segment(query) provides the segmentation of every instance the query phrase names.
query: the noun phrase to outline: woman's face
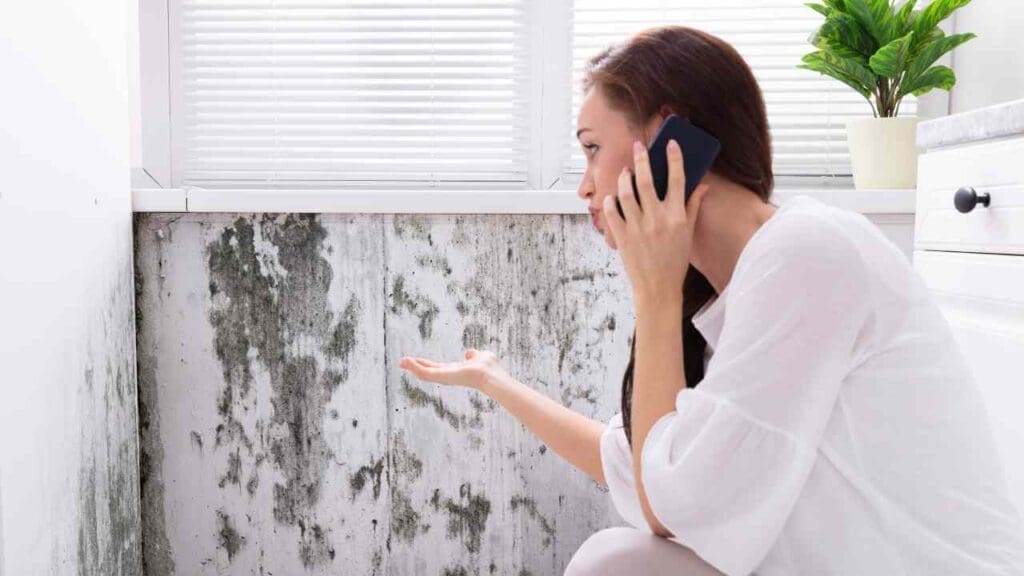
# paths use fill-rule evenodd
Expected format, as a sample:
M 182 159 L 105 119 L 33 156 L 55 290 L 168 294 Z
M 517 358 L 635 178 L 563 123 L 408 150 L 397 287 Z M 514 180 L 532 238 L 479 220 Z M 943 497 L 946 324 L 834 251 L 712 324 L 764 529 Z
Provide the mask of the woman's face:
M 577 118 L 577 137 L 586 158 L 586 168 L 578 189 L 578 195 L 587 202 L 594 227 L 604 235 L 607 243 L 613 250 L 617 248 L 604 220 L 603 201 L 606 196 L 618 194 L 618 175 L 624 166 L 633 167 L 633 140 L 640 140 L 646 146 L 648 142 L 646 133 L 654 134 L 661 123 L 661 118 L 654 116 L 645 128 L 645 133 L 635 133 L 630 128 L 624 114 L 609 107 L 600 89 L 589 89 L 582 103 Z

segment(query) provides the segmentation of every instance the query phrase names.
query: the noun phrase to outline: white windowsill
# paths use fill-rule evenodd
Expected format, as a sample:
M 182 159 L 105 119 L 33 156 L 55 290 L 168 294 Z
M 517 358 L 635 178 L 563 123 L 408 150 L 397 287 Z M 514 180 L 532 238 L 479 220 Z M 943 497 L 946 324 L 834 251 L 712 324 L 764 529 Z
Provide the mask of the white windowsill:
M 352 213 L 547 214 L 587 214 L 586 205 L 571 189 L 527 190 L 309 190 L 218 190 L 187 188 L 133 188 L 133 212 L 271 212 Z M 780 188 L 775 191 L 775 201 L 795 195 L 810 195 L 828 204 L 866 214 L 914 214 L 916 190 L 862 190 L 795 188 Z

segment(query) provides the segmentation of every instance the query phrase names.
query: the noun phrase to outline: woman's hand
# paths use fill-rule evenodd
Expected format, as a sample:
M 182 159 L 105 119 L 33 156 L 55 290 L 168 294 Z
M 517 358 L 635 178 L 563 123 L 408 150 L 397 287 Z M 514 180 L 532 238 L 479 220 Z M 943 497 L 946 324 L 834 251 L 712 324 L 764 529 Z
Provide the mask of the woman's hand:
M 618 178 L 618 196 L 625 218 L 619 215 L 613 196 L 605 197 L 603 207 L 606 221 L 620 253 L 634 292 L 634 299 L 637 303 L 662 302 L 667 298 L 682 298 L 682 285 L 689 265 L 694 223 L 708 186 L 704 184 L 697 187 L 691 196 L 688 207 L 685 198 L 685 176 L 682 151 L 674 139 L 667 145 L 668 175 L 668 188 L 664 201 L 659 200 L 654 189 L 647 150 L 639 141 L 634 142 L 634 162 L 639 205 L 634 194 L 628 169 L 624 167 Z
M 489 379 L 505 372 L 494 352 L 469 349 L 465 351 L 465 360 L 457 362 L 444 363 L 417 357 L 403 357 L 399 363 L 400 367 L 412 373 L 419 379 L 449 385 L 462 386 L 479 390 L 483 389 Z

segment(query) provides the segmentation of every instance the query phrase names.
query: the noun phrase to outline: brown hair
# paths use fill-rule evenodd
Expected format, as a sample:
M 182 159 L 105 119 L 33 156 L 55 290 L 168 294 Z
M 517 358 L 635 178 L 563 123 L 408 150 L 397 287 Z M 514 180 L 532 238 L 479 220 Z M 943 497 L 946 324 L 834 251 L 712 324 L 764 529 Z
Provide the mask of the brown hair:
M 595 86 L 600 88 L 610 107 L 624 113 L 631 128 L 637 129 L 665 107 L 715 136 L 721 142 L 721 151 L 711 167 L 711 171 L 752 191 L 765 202 L 769 200 L 774 185 L 770 136 L 764 100 L 753 73 L 738 52 L 728 43 L 706 32 L 682 26 L 662 26 L 641 31 L 622 43 L 608 47 L 589 60 L 583 76 L 583 93 Z M 693 325 L 692 317 L 715 293 L 705 276 L 690 265 L 683 284 L 684 304 L 682 330 L 686 387 L 695 387 L 704 377 L 704 354 L 706 342 Z M 636 332 L 634 328 L 629 362 L 623 378 L 621 406 L 626 437 L 631 446 L 631 412 Z

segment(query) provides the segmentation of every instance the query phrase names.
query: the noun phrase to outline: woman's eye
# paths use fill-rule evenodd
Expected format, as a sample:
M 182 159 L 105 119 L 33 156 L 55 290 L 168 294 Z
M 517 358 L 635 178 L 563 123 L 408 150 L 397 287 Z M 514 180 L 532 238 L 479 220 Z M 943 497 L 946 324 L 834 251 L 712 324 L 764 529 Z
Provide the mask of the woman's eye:
M 589 144 L 584 146 L 584 149 L 587 150 L 589 156 L 593 156 L 594 152 L 595 154 L 599 146 L 593 144 Z

